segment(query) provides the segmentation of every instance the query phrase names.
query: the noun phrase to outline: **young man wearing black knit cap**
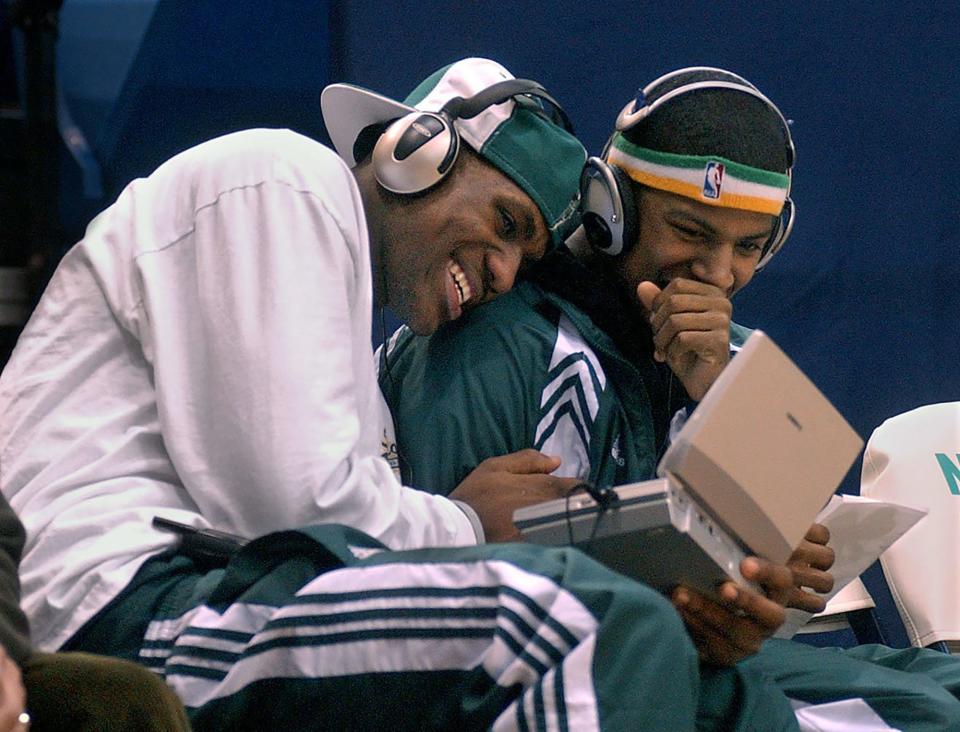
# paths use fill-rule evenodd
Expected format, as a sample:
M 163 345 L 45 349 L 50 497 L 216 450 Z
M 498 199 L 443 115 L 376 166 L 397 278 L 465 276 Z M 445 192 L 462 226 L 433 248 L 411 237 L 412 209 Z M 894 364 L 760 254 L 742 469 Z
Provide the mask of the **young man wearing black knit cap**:
M 732 299 L 784 244 L 795 215 L 789 192 L 795 153 L 789 127 L 779 110 L 745 79 L 720 69 L 692 68 L 668 74 L 650 84 L 623 108 L 602 159 L 589 162 L 582 180 L 584 231 L 568 241 L 568 250 L 549 256 L 507 297 L 426 340 L 401 331 L 382 358 L 381 383 L 394 414 L 400 452 L 418 484 L 443 494 L 466 472 L 490 456 L 530 446 L 563 459 L 558 473 L 609 486 L 650 479 L 669 438 L 672 420 L 701 398 L 749 332 L 732 322 Z M 783 617 L 734 612 L 730 602 L 745 592 L 728 583 L 719 602 L 681 586 L 671 596 L 705 664 L 729 665 L 772 679 L 798 708 L 798 720 L 821 729 L 856 729 L 855 718 L 870 728 L 941 729 L 960 723 L 960 705 L 943 687 L 957 688 L 957 665 L 945 657 L 928 656 L 930 676 L 891 671 L 846 655 L 768 639 Z M 801 589 L 829 590 L 832 556 L 823 527 L 814 526 L 790 562 L 797 586 L 778 601 L 813 611 L 822 609 L 823 599 Z M 889 662 L 911 668 L 906 656 Z

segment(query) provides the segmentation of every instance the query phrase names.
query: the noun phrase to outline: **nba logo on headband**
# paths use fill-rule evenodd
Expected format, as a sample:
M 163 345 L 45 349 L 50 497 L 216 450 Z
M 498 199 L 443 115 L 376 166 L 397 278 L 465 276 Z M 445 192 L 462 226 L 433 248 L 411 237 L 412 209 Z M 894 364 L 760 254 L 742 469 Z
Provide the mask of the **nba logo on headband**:
M 709 161 L 705 168 L 705 175 L 702 193 L 705 198 L 716 199 L 720 199 L 725 168 L 724 164 L 716 161 Z

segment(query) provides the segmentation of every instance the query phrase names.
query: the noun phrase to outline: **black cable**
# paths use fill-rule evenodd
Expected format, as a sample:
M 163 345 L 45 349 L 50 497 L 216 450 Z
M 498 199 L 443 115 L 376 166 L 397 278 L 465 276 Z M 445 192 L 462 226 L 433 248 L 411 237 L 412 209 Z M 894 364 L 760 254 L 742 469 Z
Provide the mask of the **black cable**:
M 568 545 L 573 546 L 574 542 L 572 524 L 570 512 L 570 506 L 569 504 L 571 495 L 581 486 L 578 485 L 571 488 L 567 493 L 565 497 L 565 514 L 568 537 Z
M 613 510 L 619 503 L 619 497 L 614 488 L 609 486 L 598 487 L 586 481 L 584 481 L 572 487 L 565 496 L 565 518 L 567 526 L 568 540 L 569 545 L 574 545 L 572 521 L 570 509 L 570 498 L 573 493 L 582 488 L 597 504 L 597 512 L 590 535 L 586 541 L 588 544 L 594 540 L 598 531 L 603 516 L 609 511 Z
M 577 487 L 583 487 L 585 491 L 589 494 L 603 511 L 611 509 L 619 503 L 619 496 L 611 486 L 597 487 L 587 482 L 583 482 Z
M 389 383 L 389 391 L 396 396 L 396 386 L 390 366 L 389 353 L 389 342 L 386 334 L 385 315 L 385 308 L 381 305 L 379 309 L 379 325 L 383 368 L 386 379 Z M 398 435 L 395 434 L 395 448 L 402 481 L 405 485 L 414 485 L 414 475 L 413 466 L 405 460 L 401 451 Z M 385 390 L 381 389 L 382 393 L 386 394 Z
M 674 379 L 674 374 L 671 369 L 668 375 L 666 406 L 667 404 L 667 425 L 656 452 L 656 463 L 659 463 L 663 457 L 670 443 L 670 435 L 673 418 L 677 414 L 672 403 L 672 395 Z
M 392 377 L 390 370 L 388 358 L 388 345 L 386 336 L 385 315 L 385 310 L 382 304 L 379 308 L 379 322 L 380 338 L 383 357 L 384 369 L 388 379 L 391 381 L 391 386 L 393 386 Z

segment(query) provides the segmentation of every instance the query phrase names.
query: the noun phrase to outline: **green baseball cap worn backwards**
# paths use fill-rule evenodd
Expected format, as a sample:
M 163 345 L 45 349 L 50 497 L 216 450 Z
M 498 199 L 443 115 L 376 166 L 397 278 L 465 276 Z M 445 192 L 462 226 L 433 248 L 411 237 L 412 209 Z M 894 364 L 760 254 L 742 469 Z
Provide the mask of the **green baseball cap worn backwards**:
M 456 119 L 454 123 L 462 141 L 520 186 L 538 206 L 551 232 L 551 246 L 558 246 L 578 224 L 579 177 L 587 155 L 585 149 L 572 134 L 550 120 L 535 107 L 519 104 L 511 99 L 503 103 L 489 107 L 471 119 Z M 416 110 L 438 112 L 450 98 L 457 96 L 467 98 L 501 81 L 515 78 L 503 66 L 489 59 L 468 58 L 439 69 L 418 85 L 402 103 L 362 88 L 346 84 L 334 84 L 325 88 L 321 97 L 323 117 L 335 149 L 350 166 L 356 165 L 354 146 L 360 133 L 372 125 L 383 124 Z

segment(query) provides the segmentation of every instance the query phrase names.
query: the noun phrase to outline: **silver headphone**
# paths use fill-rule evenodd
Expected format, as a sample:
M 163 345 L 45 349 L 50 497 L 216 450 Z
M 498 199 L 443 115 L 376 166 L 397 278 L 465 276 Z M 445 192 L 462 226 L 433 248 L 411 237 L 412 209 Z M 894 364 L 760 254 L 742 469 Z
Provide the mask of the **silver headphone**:
M 627 103 L 618 116 L 615 127 L 618 132 L 623 132 L 639 124 L 659 108 L 677 97 L 694 91 L 708 89 L 729 89 L 750 95 L 764 102 L 777 116 L 781 122 L 786 146 L 788 189 L 784 205 L 769 239 L 764 245 L 756 270 L 762 269 L 783 246 L 792 231 L 797 210 L 790 197 L 790 184 L 796 154 L 788 122 L 778 108 L 746 79 L 725 70 L 711 67 L 690 67 L 668 73 L 646 85 L 636 98 Z M 580 188 L 584 230 L 588 240 L 595 249 L 613 256 L 629 251 L 636 239 L 638 231 L 637 214 L 628 176 L 619 168 L 598 157 L 592 157 L 587 160 L 581 176 Z M 647 103 L 647 98 L 662 84 L 678 76 L 700 71 L 718 72 L 735 80 L 704 80 L 681 85 Z M 604 157 L 611 142 L 612 136 L 602 152 Z
M 460 149 L 460 136 L 454 124 L 455 120 L 473 118 L 488 108 L 512 99 L 526 108 L 544 116 L 573 134 L 569 119 L 558 103 L 536 82 L 524 79 L 510 79 L 495 84 L 468 98 L 454 97 L 447 101 L 439 112 L 414 111 L 392 122 L 379 138 L 373 148 L 372 161 L 375 177 L 383 188 L 398 194 L 415 194 L 425 191 L 439 183 L 454 166 Z M 549 108 L 531 98 L 548 101 Z

